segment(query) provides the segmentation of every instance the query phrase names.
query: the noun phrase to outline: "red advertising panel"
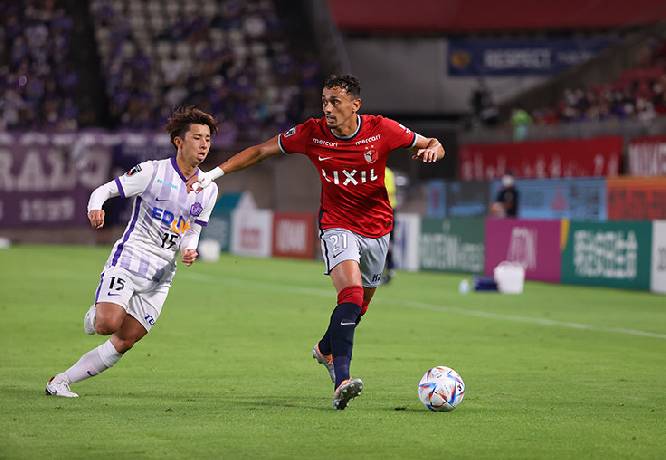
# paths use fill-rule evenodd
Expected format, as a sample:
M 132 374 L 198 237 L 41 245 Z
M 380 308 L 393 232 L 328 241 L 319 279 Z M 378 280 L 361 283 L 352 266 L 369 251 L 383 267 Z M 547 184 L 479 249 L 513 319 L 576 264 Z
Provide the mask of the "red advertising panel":
M 488 30 L 497 31 L 501 30 L 558 29 L 606 28 L 631 24 L 650 24 L 666 17 L 666 10 L 660 0 L 634 0 L 630 2 L 619 0 L 561 0 L 557 2 L 527 2 L 523 0 L 504 0 L 500 2 L 488 0 L 412 0 L 408 2 L 401 0 L 328 0 L 328 6 L 338 27 L 345 30 L 366 32 L 370 30 L 412 32 L 420 34 L 424 31 L 449 33 Z
M 607 180 L 607 186 L 608 220 L 649 220 L 666 219 L 666 178 L 616 178 Z
M 666 136 L 651 136 L 632 140 L 629 146 L 628 153 L 628 174 L 638 176 L 653 176 L 666 175 Z
M 517 262 L 525 268 L 525 277 L 529 279 L 551 282 L 559 282 L 561 275 L 561 255 L 560 251 L 561 243 L 561 220 L 555 220 L 486 219 L 485 232 L 485 274 L 492 276 L 494 268 L 503 261 Z
M 542 178 L 612 176 L 618 175 L 622 153 L 623 141 L 618 135 L 579 140 L 536 141 L 516 143 L 482 144 L 468 144 L 461 147 L 458 165 L 458 177 L 464 180 L 488 180 L 497 178 L 510 170 L 516 177 L 529 178 Z
M 306 258 L 311 259 L 314 255 L 315 215 L 310 213 L 299 213 L 277 212 L 274 213 L 273 228 L 273 236 L 272 253 L 274 257 Z

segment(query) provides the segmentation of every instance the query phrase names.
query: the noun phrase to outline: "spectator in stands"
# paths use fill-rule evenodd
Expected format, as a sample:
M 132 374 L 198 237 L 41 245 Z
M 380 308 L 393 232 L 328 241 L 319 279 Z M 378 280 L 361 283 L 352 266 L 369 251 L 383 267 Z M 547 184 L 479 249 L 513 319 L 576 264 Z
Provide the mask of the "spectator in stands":
M 544 109 L 534 111 L 533 115 L 535 123 L 544 124 L 558 122 L 571 122 L 601 121 L 609 119 L 635 119 L 649 124 L 656 116 L 666 115 L 666 101 L 664 93 L 666 86 L 666 40 L 656 40 L 645 46 L 645 59 L 640 59 L 637 67 L 625 70 L 616 81 L 587 88 L 565 88 L 562 99 L 556 108 Z
M 523 141 L 527 138 L 529 126 L 532 124 L 532 118 L 529 113 L 525 110 L 521 108 L 515 108 L 512 113 L 511 121 L 513 128 L 513 138 L 515 142 Z
M 519 192 L 515 187 L 515 183 L 513 175 L 511 172 L 506 172 L 502 178 L 502 186 L 490 208 L 491 216 L 501 218 L 515 218 L 518 216 L 519 202 Z

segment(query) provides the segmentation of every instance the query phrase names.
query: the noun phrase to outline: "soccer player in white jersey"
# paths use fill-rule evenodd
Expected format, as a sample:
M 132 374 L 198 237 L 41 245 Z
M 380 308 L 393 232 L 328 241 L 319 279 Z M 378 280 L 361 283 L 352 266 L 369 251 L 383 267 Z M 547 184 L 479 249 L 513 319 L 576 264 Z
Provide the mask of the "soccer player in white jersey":
M 46 385 L 46 394 L 70 398 L 79 396 L 70 389 L 70 385 L 96 375 L 113 366 L 138 341 L 147 334 L 158 319 L 176 271 L 176 260 L 180 251 L 182 262 L 188 267 L 196 260 L 199 235 L 202 227 L 206 226 L 217 197 L 217 188 L 214 184 L 202 193 L 187 192 L 187 179 L 198 175 L 198 166 L 207 157 L 211 143 L 211 136 L 217 132 L 217 124 L 212 116 L 194 107 L 177 109 L 169 119 L 166 128 L 177 151 L 176 156 L 169 159 L 141 163 L 122 176 L 97 188 L 91 195 L 88 205 L 88 217 L 93 228 L 100 229 L 104 223 L 103 203 L 111 197 L 133 198 L 134 202 L 131 218 L 122 236 L 115 244 L 101 274 L 94 301 L 84 318 L 84 331 L 89 334 L 111 335 L 108 340 L 85 354 L 71 367 L 51 378 Z

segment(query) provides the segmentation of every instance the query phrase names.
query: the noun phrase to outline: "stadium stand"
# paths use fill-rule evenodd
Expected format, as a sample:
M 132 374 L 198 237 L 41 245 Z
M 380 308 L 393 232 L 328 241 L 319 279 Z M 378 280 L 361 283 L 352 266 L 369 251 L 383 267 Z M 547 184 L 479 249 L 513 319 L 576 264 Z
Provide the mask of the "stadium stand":
M 310 63 L 302 66 L 292 58 L 285 34 L 272 2 L 268 0 L 214 2 L 194 1 L 185 3 L 172 0 L 165 1 L 93 0 L 91 6 L 95 23 L 97 43 L 102 61 L 112 116 L 120 127 L 152 129 L 161 126 L 173 107 L 184 103 L 197 105 L 215 114 L 222 123 L 219 142 L 228 146 L 240 139 L 258 139 L 284 128 L 300 116 L 303 109 L 302 85 L 312 81 L 318 69 Z
M 77 129 L 79 109 L 75 96 L 75 89 L 79 80 L 79 75 L 70 57 L 73 25 L 72 19 L 62 8 L 52 1 L 40 1 L 30 0 L 25 2 L 3 2 L 3 25 L 0 29 L 0 80 L 2 99 L 0 106 L 0 129 L 12 129 L 35 128 L 68 130 Z
M 654 40 L 649 45 L 649 51 L 642 65 L 625 70 L 617 80 L 604 84 L 572 89 L 566 89 L 558 106 L 533 111 L 532 118 L 536 124 L 551 124 L 561 122 L 599 121 L 611 119 L 636 119 L 643 122 L 648 122 L 666 114 L 666 94 L 663 90 L 666 86 L 666 41 Z

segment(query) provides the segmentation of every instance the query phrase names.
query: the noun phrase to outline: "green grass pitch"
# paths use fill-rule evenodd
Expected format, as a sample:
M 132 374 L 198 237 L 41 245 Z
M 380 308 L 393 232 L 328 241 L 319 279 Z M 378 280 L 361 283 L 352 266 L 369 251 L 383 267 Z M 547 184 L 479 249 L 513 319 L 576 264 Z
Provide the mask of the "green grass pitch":
M 326 326 L 335 298 L 329 279 L 321 275 L 323 264 L 312 261 L 264 260 L 223 256 L 219 263 L 180 267 L 161 318 L 152 332 L 107 373 L 72 386 L 82 396 L 75 401 L 43 395 L 46 379 L 69 365 L 105 339 L 82 334 L 82 317 L 90 304 L 108 248 L 20 246 L 0 253 L 0 458 L 360 458 L 527 458 L 666 458 L 666 298 L 649 293 L 528 283 L 524 295 L 458 294 L 457 287 L 462 275 L 400 273 L 391 285 L 379 289 L 370 310 L 356 332 L 352 373 L 365 381 L 365 393 L 341 413 L 331 409 L 331 385 L 325 370 L 311 359 L 309 351 Z M 419 378 L 430 366 L 445 364 L 459 371 L 466 383 L 466 399 L 454 413 L 430 413 L 421 406 L 416 393 Z

